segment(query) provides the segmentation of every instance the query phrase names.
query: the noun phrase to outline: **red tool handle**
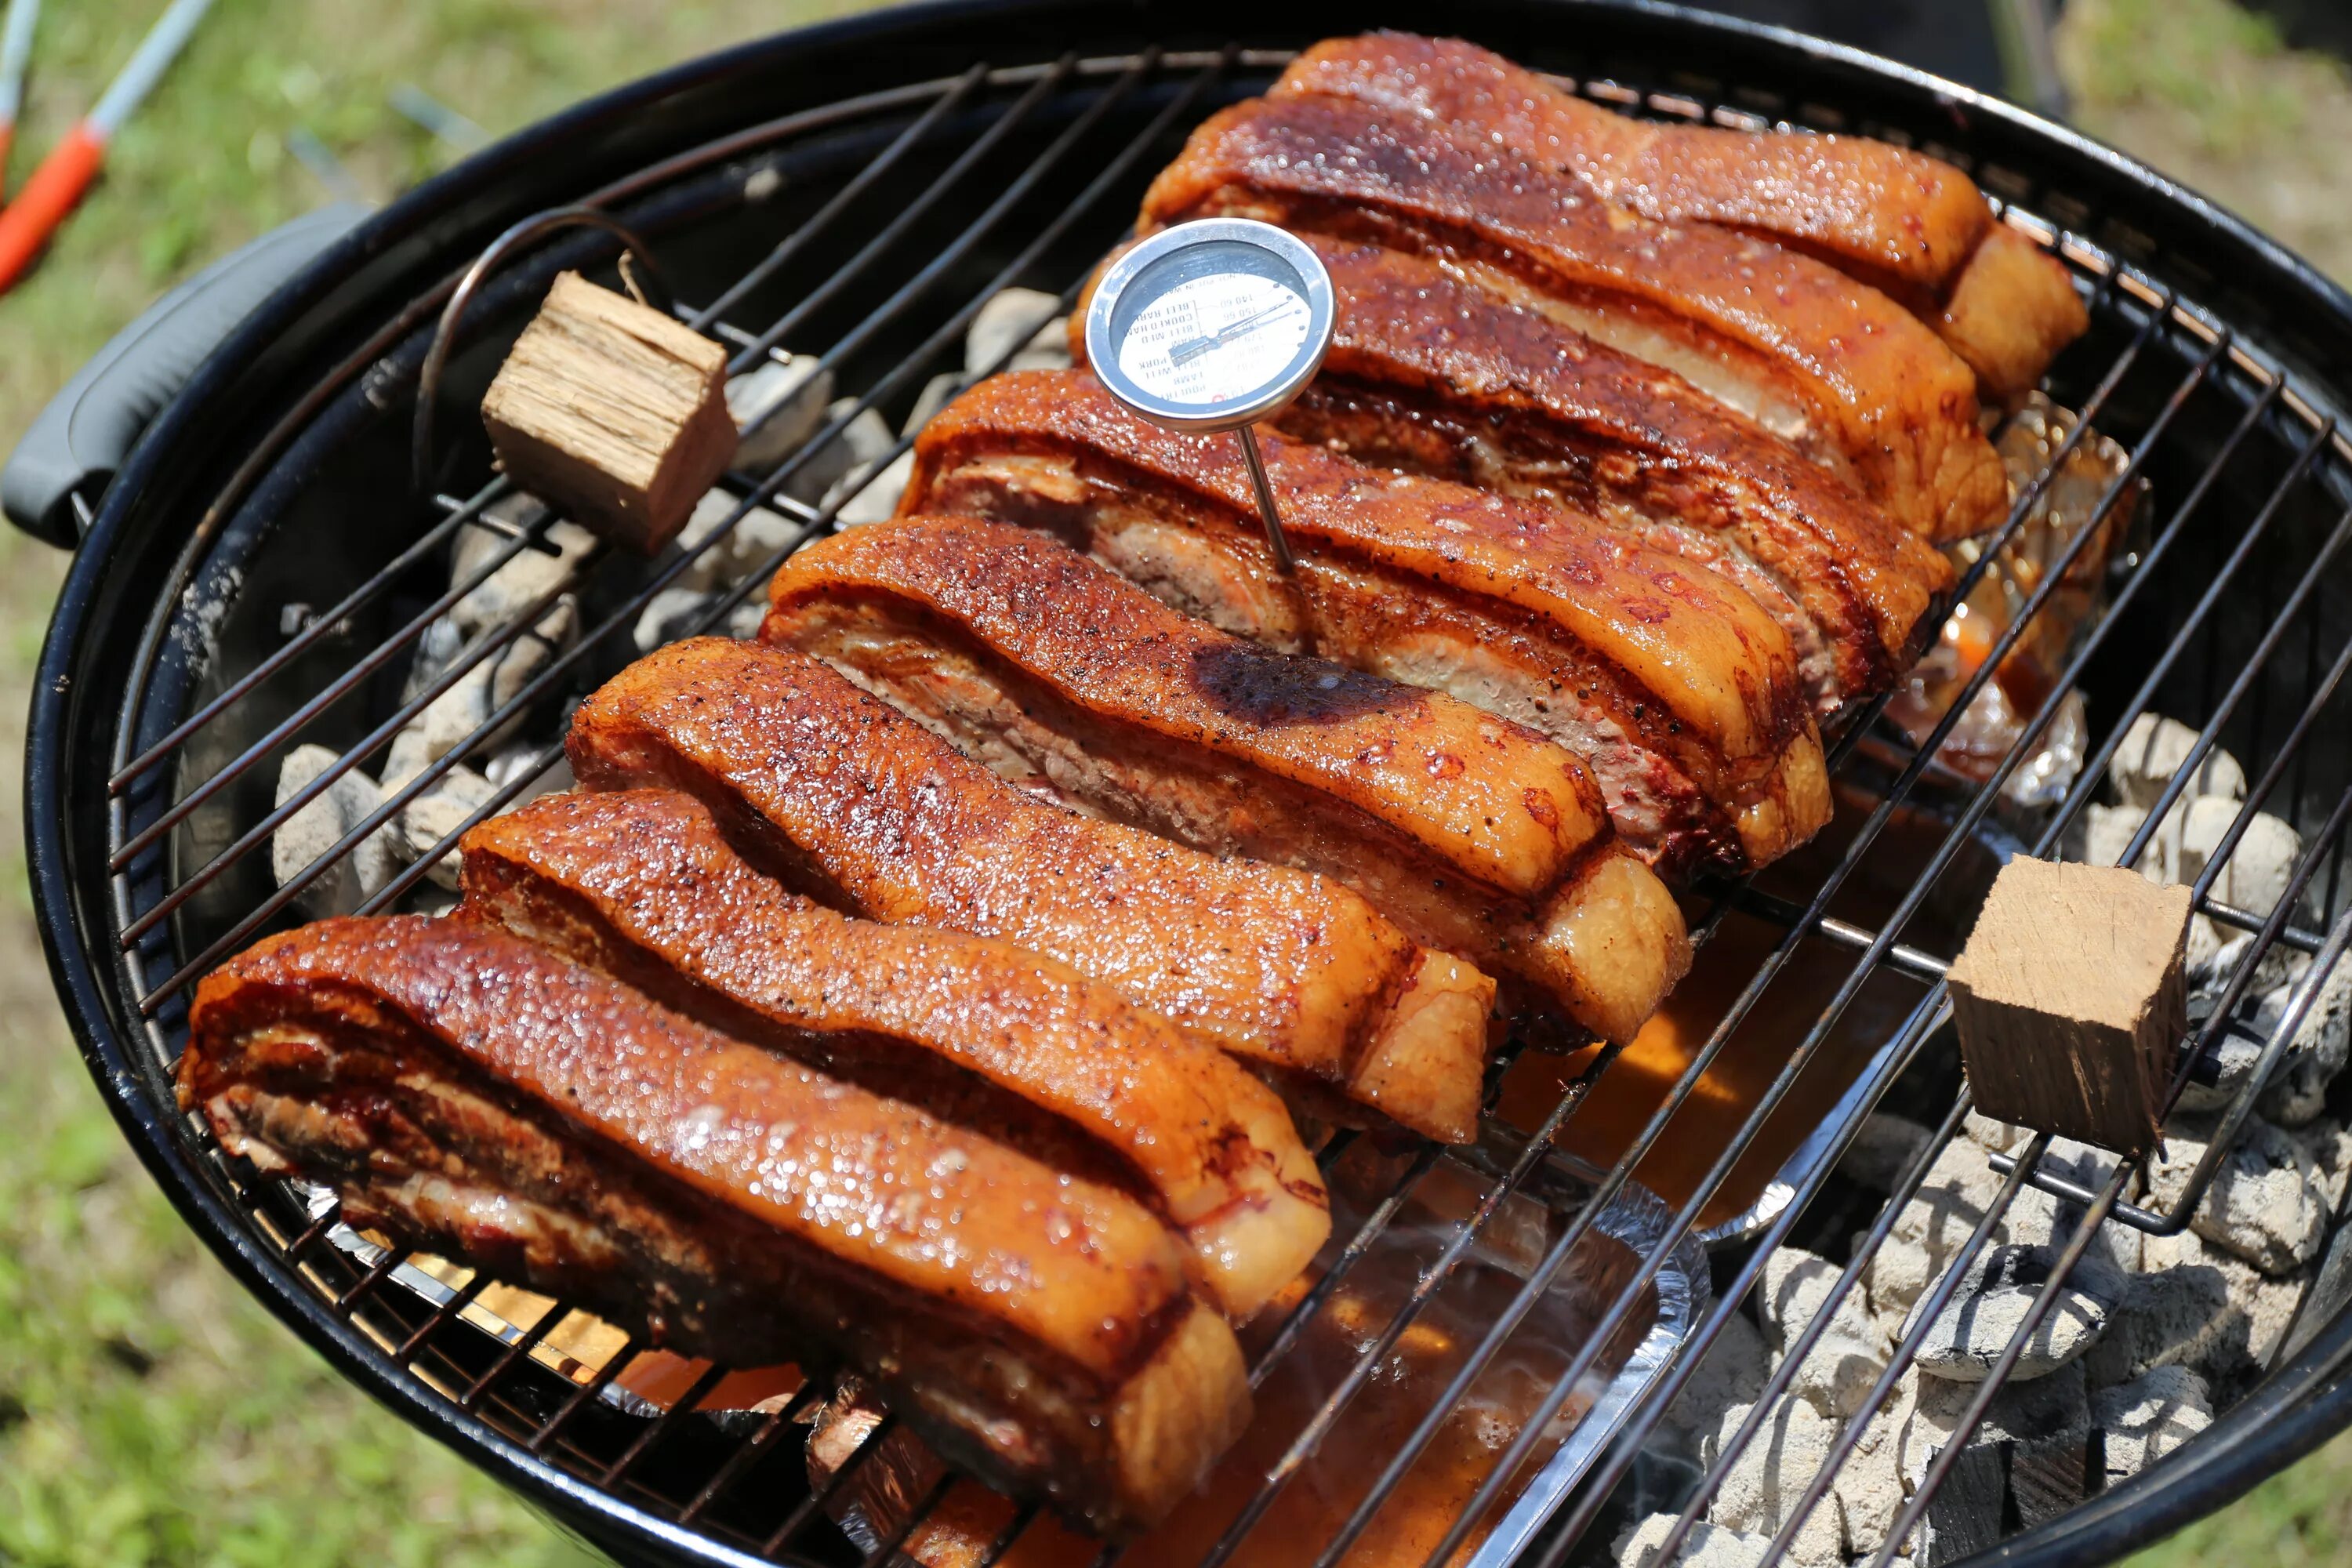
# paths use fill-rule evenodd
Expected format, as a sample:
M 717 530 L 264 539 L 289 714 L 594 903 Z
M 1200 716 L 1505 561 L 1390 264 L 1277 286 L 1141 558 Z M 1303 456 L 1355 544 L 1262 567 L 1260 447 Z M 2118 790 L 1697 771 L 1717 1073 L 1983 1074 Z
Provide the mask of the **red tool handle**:
M 104 142 L 85 121 L 71 128 L 42 163 L 15 200 L 0 212 L 0 292 L 5 292 L 19 279 L 60 223 L 79 202 L 103 161 Z
M 5 195 L 5 178 L 7 157 L 13 142 L 14 121 L 0 123 L 0 195 Z

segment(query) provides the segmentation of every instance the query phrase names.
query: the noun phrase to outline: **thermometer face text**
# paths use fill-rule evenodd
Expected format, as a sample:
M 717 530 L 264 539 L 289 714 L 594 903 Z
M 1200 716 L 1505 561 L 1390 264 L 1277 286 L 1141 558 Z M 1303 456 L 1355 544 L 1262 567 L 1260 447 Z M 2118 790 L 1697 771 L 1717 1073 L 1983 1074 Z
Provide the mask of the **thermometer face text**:
M 1111 393 L 1147 417 L 1172 428 L 1200 433 L 1236 429 L 1277 412 L 1313 377 L 1330 339 L 1335 313 L 1328 276 L 1312 249 L 1278 228 L 1249 220 L 1210 219 L 1174 226 L 1146 238 L 1108 267 L 1087 310 L 1086 339 L 1088 362 Z
M 1311 313 L 1303 296 L 1272 279 L 1248 273 L 1220 273 L 1185 279 L 1142 306 L 1130 323 L 1118 352 L 1119 370 L 1153 395 L 1176 403 L 1214 405 L 1246 395 L 1279 376 L 1307 342 Z
M 1108 391 L 1142 416 L 1169 428 L 1210 437 L 1229 431 L 1247 467 L 1276 567 L 1287 574 L 1296 564 L 1252 425 L 1281 412 L 1317 372 L 1332 338 L 1336 315 L 1329 275 L 1313 250 L 1281 229 L 1250 219 L 1206 219 L 1171 226 L 1140 241 L 1106 268 L 1087 305 L 1084 332 L 1088 363 Z

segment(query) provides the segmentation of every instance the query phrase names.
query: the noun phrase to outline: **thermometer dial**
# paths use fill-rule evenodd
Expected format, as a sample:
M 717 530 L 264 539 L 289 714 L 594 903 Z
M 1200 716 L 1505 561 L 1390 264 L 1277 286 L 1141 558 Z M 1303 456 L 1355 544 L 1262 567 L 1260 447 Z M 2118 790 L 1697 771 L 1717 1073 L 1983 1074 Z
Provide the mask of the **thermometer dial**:
M 1312 249 L 1278 227 L 1247 219 L 1208 219 L 1171 226 L 1133 247 L 1107 269 L 1089 303 L 1085 335 L 1089 364 L 1109 392 L 1146 418 L 1175 430 L 1204 435 L 1233 431 L 1249 469 L 1275 562 L 1286 573 L 1294 564 L 1251 425 L 1277 414 L 1318 370 L 1332 336 L 1335 309 L 1329 276 Z
M 1089 305 L 1087 331 L 1088 362 L 1111 392 L 1148 418 L 1174 428 L 1201 433 L 1236 429 L 1285 407 L 1318 368 L 1331 335 L 1333 313 L 1329 277 L 1312 250 L 1282 229 L 1249 220 L 1211 219 L 1171 226 L 1135 247 L 1108 269 Z

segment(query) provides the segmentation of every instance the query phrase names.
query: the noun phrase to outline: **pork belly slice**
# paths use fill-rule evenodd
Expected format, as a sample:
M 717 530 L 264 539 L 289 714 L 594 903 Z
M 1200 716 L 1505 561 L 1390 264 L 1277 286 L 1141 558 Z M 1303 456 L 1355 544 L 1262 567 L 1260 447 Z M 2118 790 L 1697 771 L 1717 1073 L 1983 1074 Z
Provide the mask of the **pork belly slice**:
M 876 921 L 916 923 L 993 937 L 1060 961 L 1265 1070 L 1280 1089 L 1308 1096 L 1319 1112 L 1369 1113 L 1450 1142 L 1475 1138 L 1496 984 L 1475 966 L 1420 946 L 1355 892 L 1328 879 L 1269 865 L 1226 863 L 1130 827 L 1085 817 L 1015 787 L 816 661 L 788 650 L 707 637 L 660 648 L 617 675 L 577 710 L 566 747 L 577 776 L 591 788 L 667 786 L 701 798 L 730 840 L 753 864 L 835 908 Z
M 802 1058 L 831 1076 L 919 1106 L 945 1121 L 999 1140 L 1053 1167 L 1135 1193 L 1175 1225 L 1190 1244 L 1192 1280 L 1234 1321 L 1245 1320 L 1308 1264 L 1330 1229 L 1321 1177 L 1275 1093 L 1217 1049 L 1059 963 L 989 938 L 850 919 L 791 893 L 755 871 L 729 847 L 702 804 L 669 790 L 554 795 L 476 826 L 463 841 L 464 910 L 613 975 L 709 1026 Z
M 349 1219 L 590 1308 L 656 1345 L 744 1365 L 787 1360 L 859 1369 L 890 1390 L 893 1407 L 965 1465 L 1114 1531 L 1148 1525 L 1193 1486 L 1248 1419 L 1246 1373 L 1230 1328 L 1187 1292 L 1181 1251 L 1158 1217 L 1125 1194 L 1059 1174 L 984 1138 L 713 1031 L 517 936 L 471 920 L 332 920 L 261 942 L 201 982 L 177 1078 L 182 1108 L 204 1116 L 226 1150 L 337 1189 Z
M 1166 433 L 1124 409 L 1087 373 L 1069 372 L 999 375 L 967 393 L 927 426 L 901 511 L 978 515 L 1040 529 L 1083 549 L 1172 606 L 1285 652 L 1308 652 L 1412 685 L 1433 688 L 1558 740 L 1591 772 L 1620 838 L 1671 873 L 1707 860 L 1761 865 L 1801 843 L 1826 821 L 1831 805 L 1818 736 L 1786 633 L 1738 587 L 1549 507 L 1353 463 L 1320 447 L 1259 433 L 1299 570 L 1285 576 L 1268 560 L 1251 485 L 1234 441 Z
M 1783 440 L 1697 392 L 1679 377 L 1463 282 L 1429 258 L 1374 246 L 1307 236 L 1332 275 L 1337 306 L 1336 333 L 1319 375 L 1277 422 L 1283 431 L 1376 466 L 1393 467 L 1563 506 L 1587 525 L 1629 530 L 1638 542 L 1720 573 L 1779 620 L 1797 652 L 1799 671 L 1818 717 L 1890 688 L 1934 633 L 1952 570 L 1945 555 L 1898 525 L 1845 479 L 1807 461 Z
M 1738 131 L 1640 121 L 1587 101 L 1500 56 L 1463 41 L 1382 32 L 1320 43 L 1300 55 L 1268 96 L 1327 96 L 1357 100 L 1387 115 L 1429 121 L 1578 181 L 1601 197 L 1663 223 L 1705 222 L 1757 233 L 1801 249 L 1894 296 L 1921 316 L 1976 372 L 1984 389 L 2005 400 L 2035 385 L 2056 353 L 2088 327 L 2087 314 L 2063 264 L 1996 218 L 1976 185 L 1948 163 L 1863 137 Z
M 762 637 L 823 658 L 1016 780 L 1034 777 L 1111 816 L 1222 856 L 1245 855 L 1328 875 L 1354 888 L 1420 941 L 1530 983 L 1583 1027 L 1609 1038 L 1630 1039 L 1688 965 L 1681 912 L 1648 868 L 1614 845 L 1591 784 L 1571 756 L 1538 734 L 1444 697 L 1311 659 L 1276 654 L 1184 616 L 1060 544 L 1009 524 L 945 517 L 899 520 L 836 535 L 796 555 L 775 577 Z
M 1975 375 L 1927 326 L 1880 291 L 1767 238 L 1697 224 L 1662 226 L 1601 199 L 1496 146 L 1456 138 L 1436 122 L 1399 119 L 1348 99 L 1300 97 L 1241 102 L 1207 120 L 1146 195 L 1146 227 L 1209 216 L 1235 216 L 1429 254 L 1480 286 L 1665 368 L 1794 442 L 1811 457 L 1852 470 L 1905 526 L 1939 541 L 1977 532 L 1996 520 L 2008 490 L 2000 461 L 1979 426 Z

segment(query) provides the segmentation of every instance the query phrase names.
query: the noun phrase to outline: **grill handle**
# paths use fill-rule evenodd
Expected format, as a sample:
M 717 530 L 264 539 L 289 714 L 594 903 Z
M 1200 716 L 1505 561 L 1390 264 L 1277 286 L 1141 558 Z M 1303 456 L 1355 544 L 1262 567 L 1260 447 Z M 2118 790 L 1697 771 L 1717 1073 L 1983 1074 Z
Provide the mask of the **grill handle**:
M 312 211 L 257 238 L 173 288 L 113 339 L 67 383 L 30 425 L 0 472 L 0 510 L 15 526 L 46 542 L 71 549 L 86 531 L 97 501 L 144 431 L 207 356 L 253 309 L 372 210 L 359 204 L 339 203 Z

